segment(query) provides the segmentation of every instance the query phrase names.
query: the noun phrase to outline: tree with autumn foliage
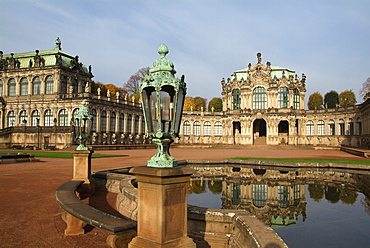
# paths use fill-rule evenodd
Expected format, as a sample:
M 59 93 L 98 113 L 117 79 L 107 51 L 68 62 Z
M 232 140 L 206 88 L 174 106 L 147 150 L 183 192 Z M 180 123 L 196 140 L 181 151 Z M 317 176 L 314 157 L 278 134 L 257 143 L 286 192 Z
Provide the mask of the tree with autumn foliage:
M 202 107 L 203 108 L 203 112 L 206 108 L 206 101 L 208 101 L 204 98 L 198 96 L 196 97 L 185 97 L 184 104 L 184 110 L 187 111 L 202 111 Z
M 208 105 L 208 111 L 212 111 L 212 109 L 213 107 L 213 111 L 219 112 L 222 111 L 223 103 L 222 104 L 222 99 L 218 97 L 215 97 L 211 99 Z
M 110 96 L 111 97 L 116 97 L 116 92 L 119 92 L 120 96 L 121 96 L 128 93 L 127 92 L 125 89 L 115 86 L 117 85 L 111 84 L 104 84 L 100 82 L 97 81 L 92 83 L 92 92 L 96 94 L 97 94 L 97 89 L 100 88 L 101 90 L 100 95 L 105 96 L 107 95 L 107 92 L 109 88 Z
M 123 85 L 123 87 L 130 95 L 131 96 L 137 93 L 139 93 L 139 82 L 144 79 L 145 75 L 149 74 L 150 67 L 144 67 L 140 69 L 135 73 L 136 74 L 131 75 L 127 82 Z
M 357 103 L 355 93 L 351 90 L 346 90 L 339 94 L 339 105 L 342 107 L 346 107 L 353 106 Z
M 314 92 L 309 96 L 308 105 L 308 109 L 313 110 L 318 109 L 322 109 L 323 107 L 323 99 L 322 95 L 318 92 Z
M 362 85 L 362 87 L 359 92 L 360 96 L 365 100 L 365 96 L 368 94 L 370 94 L 370 76 Z
M 185 97 L 183 110 L 186 111 L 193 111 L 195 110 L 195 106 L 194 99 L 193 97 Z

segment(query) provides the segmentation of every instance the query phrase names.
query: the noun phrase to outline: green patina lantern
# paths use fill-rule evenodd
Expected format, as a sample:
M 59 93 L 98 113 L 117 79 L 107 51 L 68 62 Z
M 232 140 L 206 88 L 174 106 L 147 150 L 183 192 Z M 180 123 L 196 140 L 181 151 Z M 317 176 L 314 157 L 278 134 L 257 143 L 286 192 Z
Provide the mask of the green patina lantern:
M 186 84 L 182 75 L 181 79 L 175 77 L 176 72 L 174 69 L 174 65 L 166 56 L 169 51 L 167 46 L 163 44 L 158 48 L 158 52 L 162 57 L 154 62 L 152 67 L 149 72 L 139 84 L 141 100 L 146 126 L 147 136 L 152 138 L 152 142 L 157 145 L 157 153 L 149 160 L 147 165 L 151 167 L 176 167 L 179 163 L 169 154 L 169 148 L 174 138 L 178 137 L 181 121 L 183 106 L 186 93 Z
M 88 147 L 86 147 L 86 141 L 90 139 L 90 135 L 93 118 L 93 116 L 89 114 L 89 110 L 86 106 L 87 103 L 83 100 L 81 104 L 82 105 L 79 109 L 77 114 L 74 115 L 73 119 L 73 123 L 75 134 L 75 138 L 79 141 L 79 146 L 75 149 L 78 150 L 88 150 Z

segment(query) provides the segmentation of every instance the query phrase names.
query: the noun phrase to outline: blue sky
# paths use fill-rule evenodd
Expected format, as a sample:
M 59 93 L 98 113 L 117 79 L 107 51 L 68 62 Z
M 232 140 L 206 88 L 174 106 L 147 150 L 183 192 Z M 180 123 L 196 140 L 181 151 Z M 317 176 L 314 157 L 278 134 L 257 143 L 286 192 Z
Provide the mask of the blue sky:
M 311 93 L 318 91 L 323 95 L 331 90 L 335 90 L 339 93 L 350 88 L 357 94 L 363 84 L 370 75 L 370 1 L 350 0 L 346 1 L 286 0 L 277 1 L 259 0 L 196 0 L 181 1 L 159 0 L 155 1 L 125 0 L 65 0 L 61 1 L 47 0 L 0 0 L 0 49 L 5 53 L 52 49 L 56 38 L 60 37 L 64 51 L 73 55 L 79 55 L 81 63 L 92 66 L 95 80 L 106 84 L 111 83 L 121 87 L 139 68 L 150 66 L 158 58 L 157 49 L 163 42 L 169 47 L 170 53 L 166 56 L 174 62 L 178 77 L 184 74 L 188 88 L 188 96 L 200 96 L 209 99 L 221 96 L 221 79 L 230 77 L 233 72 L 247 67 L 248 63 L 256 64 L 257 60 L 256 56 L 257 52 L 262 52 L 262 62 L 295 70 L 300 77 L 303 72 L 307 77 L 307 91 L 306 102 Z

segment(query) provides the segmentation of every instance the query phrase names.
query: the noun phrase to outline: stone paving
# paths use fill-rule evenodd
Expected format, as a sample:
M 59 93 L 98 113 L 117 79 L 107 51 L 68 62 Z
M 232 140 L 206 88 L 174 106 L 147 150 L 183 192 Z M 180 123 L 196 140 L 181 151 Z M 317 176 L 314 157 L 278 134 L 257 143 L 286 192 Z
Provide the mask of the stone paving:
M 57 248 L 74 247 L 106 247 L 105 242 L 108 233 L 102 230 L 88 226 L 85 227 L 86 235 L 66 237 L 64 233 L 65 224 L 58 213 L 59 207 L 55 201 L 54 194 L 56 188 L 72 178 L 72 159 L 39 158 L 40 162 L 7 164 L 0 164 L 0 247 L 53 247 Z M 255 157 L 278 158 L 330 158 L 353 159 L 365 159 L 360 157 L 336 150 L 293 149 L 286 147 L 280 149 L 264 147 L 256 148 L 250 148 L 234 147 L 234 149 L 228 148 L 222 148 L 218 149 L 210 148 L 199 149 L 195 148 L 181 148 L 171 149 L 171 155 L 179 160 L 186 159 L 223 159 L 233 157 Z M 92 171 L 124 167 L 146 165 L 146 161 L 155 154 L 155 149 L 138 149 L 136 150 L 113 150 L 95 151 L 95 153 L 110 154 L 123 154 L 130 155 L 126 157 L 104 158 L 92 159 Z M 96 207 L 112 214 L 119 214 L 114 210 L 115 194 L 103 192 L 98 192 L 89 202 Z

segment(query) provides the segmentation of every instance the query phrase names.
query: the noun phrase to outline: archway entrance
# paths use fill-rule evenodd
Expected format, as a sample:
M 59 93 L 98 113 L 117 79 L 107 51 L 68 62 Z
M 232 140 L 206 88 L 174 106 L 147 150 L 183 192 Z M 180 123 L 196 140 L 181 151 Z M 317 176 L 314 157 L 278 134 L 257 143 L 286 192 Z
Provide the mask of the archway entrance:
M 280 120 L 278 127 L 279 143 L 282 144 L 288 144 L 289 136 L 289 122 L 286 120 L 282 120 L 281 122 Z
M 254 145 L 265 145 L 266 143 L 267 130 L 266 125 L 266 121 L 263 119 L 256 119 L 253 124 L 253 133 Z

